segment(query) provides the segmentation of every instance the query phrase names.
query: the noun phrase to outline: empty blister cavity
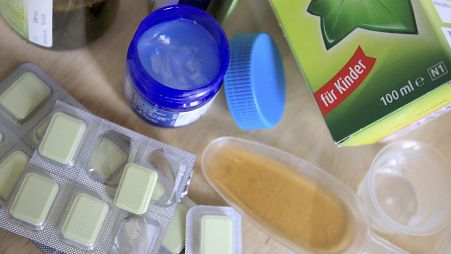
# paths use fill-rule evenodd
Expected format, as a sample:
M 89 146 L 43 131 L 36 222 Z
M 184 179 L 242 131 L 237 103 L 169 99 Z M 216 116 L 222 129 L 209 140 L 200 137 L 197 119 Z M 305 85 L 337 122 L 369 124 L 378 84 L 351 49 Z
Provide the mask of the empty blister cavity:
M 158 175 L 158 180 L 153 191 L 151 199 L 151 204 L 161 207 L 167 207 L 171 206 L 176 203 L 172 201 L 171 200 L 171 196 L 173 196 L 174 182 L 169 180 L 162 175 L 157 171 Z
M 201 206 L 197 206 L 190 209 L 187 216 L 186 237 L 186 254 L 208 254 L 212 253 L 219 254 L 241 254 L 242 237 L 241 234 L 241 217 L 233 208 L 227 207 Z
M 164 239 L 162 243 L 162 247 L 168 252 L 172 254 L 179 254 L 184 250 L 185 246 L 186 224 L 186 217 L 189 209 L 194 206 L 193 202 L 186 197 L 181 203 L 177 205 L 176 211 L 170 222 L 168 229 L 166 232 Z
M 185 161 L 178 156 L 164 149 L 160 148 L 150 152 L 148 156 L 148 162 L 151 167 L 157 169 L 159 177 L 159 187 L 165 192 L 162 198 L 154 200 L 159 205 L 169 205 L 180 202 L 180 200 L 175 200 L 174 194 L 178 191 L 174 189 L 175 184 L 177 180 L 185 171 L 187 166 Z
M 114 200 L 116 206 L 124 210 L 138 215 L 143 214 L 148 210 L 149 204 L 158 179 L 158 174 L 154 170 L 132 163 L 130 163 L 125 166 Z
M 165 192 L 165 188 L 161 183 L 157 182 L 154 190 L 152 194 L 151 200 L 155 202 L 159 202 L 165 195 L 166 191 Z
M 31 72 L 28 72 L 21 75 L 0 97 L 0 105 L 11 115 L 20 122 L 23 121 L 45 101 L 45 99 L 49 97 L 51 93 L 51 88 L 47 85 L 39 78 Z
M 154 220 L 147 218 L 140 217 L 136 216 L 126 216 L 120 224 L 117 232 L 114 239 L 114 243 L 111 252 L 113 254 L 145 253 L 152 253 L 153 249 L 155 249 L 155 244 L 158 237 L 161 231 L 161 226 Z
M 48 128 L 39 147 L 40 154 L 52 160 L 64 165 L 68 165 L 72 163 L 87 127 L 83 121 L 61 112 L 56 112 L 53 116 Z
M 93 175 L 95 180 L 112 185 L 118 185 L 118 180 L 116 176 L 123 167 L 127 161 L 129 156 L 130 148 L 130 138 L 126 137 L 121 134 L 113 132 L 109 132 L 100 137 L 99 141 L 89 162 L 89 172 Z
M 9 210 L 9 215 L 28 226 L 36 230 L 41 230 L 45 227 L 47 218 L 51 208 L 56 198 L 59 191 L 59 186 L 57 182 L 46 176 L 31 172 L 26 174 L 15 196 L 12 204 Z
M 61 235 L 67 242 L 83 249 L 90 250 L 94 249 L 95 245 L 110 208 L 107 203 L 91 195 L 84 193 L 77 193 L 75 196 L 65 218 L 61 228 Z
M 150 153 L 148 158 L 148 162 L 155 168 L 159 170 L 160 173 L 170 180 L 173 181 L 175 180 L 175 174 L 172 169 L 172 167 L 169 160 L 167 155 L 164 150 L 160 148 L 160 149 L 155 150 Z
M 0 124 L 0 150 L 0 160 L 10 151 L 11 147 L 18 143 L 19 137 L 18 137 L 5 126 L 1 123 Z
M 17 150 L 6 156 L 2 162 L 0 162 L 0 200 L 6 201 L 23 172 L 27 166 L 30 159 L 30 157 L 22 151 Z
M 46 119 L 45 121 L 41 122 L 35 130 L 35 136 L 36 140 L 41 141 L 43 138 L 45 134 L 47 129 L 48 129 L 50 123 L 50 119 Z

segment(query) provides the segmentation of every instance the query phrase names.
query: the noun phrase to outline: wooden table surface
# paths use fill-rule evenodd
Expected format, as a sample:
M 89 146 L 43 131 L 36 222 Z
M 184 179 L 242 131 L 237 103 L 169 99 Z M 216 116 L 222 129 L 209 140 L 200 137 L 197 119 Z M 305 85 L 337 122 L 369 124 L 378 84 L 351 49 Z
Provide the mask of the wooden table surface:
M 276 128 L 257 131 L 242 131 L 234 123 L 228 111 L 222 91 L 213 106 L 201 120 L 189 126 L 177 129 L 165 129 L 152 126 L 140 119 L 128 106 L 123 94 L 124 65 L 127 47 L 138 24 L 147 15 L 147 7 L 144 0 L 124 0 L 121 4 L 120 12 L 112 27 L 103 37 L 84 49 L 66 52 L 56 52 L 36 47 L 19 38 L 4 22 L 0 20 L 0 79 L 4 78 L 21 63 L 30 62 L 37 64 L 91 111 L 100 116 L 151 137 L 181 148 L 200 156 L 203 150 L 210 141 L 221 136 L 235 136 L 257 141 L 279 148 L 305 159 L 327 170 L 355 190 L 369 167 L 373 157 L 384 146 L 380 144 L 356 148 L 337 148 L 333 142 L 291 53 L 270 7 L 267 1 L 241 0 L 231 18 L 224 26 L 229 36 L 245 32 L 268 32 L 273 36 L 282 53 L 287 77 L 287 107 L 282 121 Z M 434 146 L 447 157 L 451 158 L 451 112 L 417 129 L 405 137 L 426 142 Z M 243 253 L 269 254 L 282 253 L 294 253 L 260 231 L 245 218 L 243 224 Z M 198 159 L 194 169 L 194 174 L 189 196 L 198 204 L 223 205 L 224 201 L 210 188 L 201 173 Z M 434 253 L 434 248 L 444 233 L 440 232 L 434 235 L 425 237 L 411 237 L 386 234 L 386 238 L 413 253 Z M 16 254 L 25 253 L 41 253 L 27 240 L 4 231 L 0 231 L 0 253 Z

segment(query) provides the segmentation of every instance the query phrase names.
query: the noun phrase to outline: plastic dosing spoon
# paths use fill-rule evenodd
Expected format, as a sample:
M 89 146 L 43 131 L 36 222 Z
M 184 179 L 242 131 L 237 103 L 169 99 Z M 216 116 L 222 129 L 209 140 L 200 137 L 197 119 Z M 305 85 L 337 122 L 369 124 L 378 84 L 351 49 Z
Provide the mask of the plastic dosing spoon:
M 301 159 L 280 150 L 257 143 L 236 138 L 224 137 L 215 140 L 207 147 L 202 156 L 202 171 L 207 180 L 220 195 L 232 206 L 258 225 L 264 231 L 297 252 L 306 253 L 334 254 L 343 253 L 365 253 L 372 254 L 395 253 L 407 253 L 398 247 L 378 237 L 371 232 L 369 218 L 365 209 L 352 190 L 328 173 Z

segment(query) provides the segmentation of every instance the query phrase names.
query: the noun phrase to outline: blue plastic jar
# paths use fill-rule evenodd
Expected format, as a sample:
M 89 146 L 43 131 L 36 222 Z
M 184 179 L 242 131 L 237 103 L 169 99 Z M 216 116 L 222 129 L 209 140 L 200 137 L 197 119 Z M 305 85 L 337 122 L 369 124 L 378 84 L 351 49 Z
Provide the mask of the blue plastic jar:
M 183 5 L 174 5 L 157 10 L 145 18 L 139 26 L 130 44 L 127 56 L 126 68 L 125 91 L 126 96 L 133 110 L 139 114 L 142 118 L 151 123 L 163 127 L 180 127 L 191 123 L 197 120 L 208 110 L 221 87 L 223 78 L 228 67 L 230 55 L 228 40 L 221 26 L 207 13 L 197 8 Z M 159 82 L 147 71 L 138 53 L 138 43 L 144 33 L 154 26 L 167 22 L 180 19 L 193 21 L 196 25 L 200 25 L 205 28 L 214 40 L 218 48 L 218 59 L 220 63 L 218 72 L 215 78 L 209 83 L 193 89 L 185 90 L 177 89 Z

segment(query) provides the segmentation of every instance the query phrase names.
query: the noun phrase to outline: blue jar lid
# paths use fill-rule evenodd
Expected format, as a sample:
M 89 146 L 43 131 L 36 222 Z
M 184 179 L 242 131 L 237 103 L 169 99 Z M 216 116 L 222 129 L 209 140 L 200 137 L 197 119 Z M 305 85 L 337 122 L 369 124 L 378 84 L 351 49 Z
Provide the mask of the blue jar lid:
M 245 130 L 249 130 L 273 127 L 279 123 L 282 117 L 285 106 L 285 88 L 286 84 L 283 65 L 279 51 L 271 36 L 265 33 L 255 33 L 235 36 L 231 41 L 231 60 L 224 79 L 225 93 L 228 106 L 232 116 L 239 127 Z

